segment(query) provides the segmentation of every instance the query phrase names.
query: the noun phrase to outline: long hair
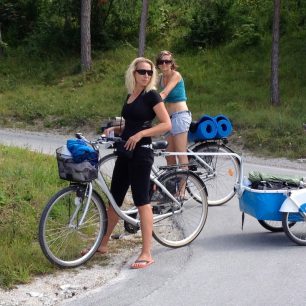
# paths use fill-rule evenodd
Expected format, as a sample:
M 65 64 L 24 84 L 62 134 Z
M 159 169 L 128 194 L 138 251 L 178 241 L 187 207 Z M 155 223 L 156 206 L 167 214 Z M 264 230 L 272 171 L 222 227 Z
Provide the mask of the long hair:
M 137 57 L 139 58 L 134 59 L 130 65 L 129 66 L 125 74 L 125 85 L 129 94 L 131 94 L 135 88 L 136 84 L 134 74 L 137 68 L 138 63 L 140 63 L 144 62 L 150 64 L 153 74 L 150 79 L 150 81 L 146 87 L 145 87 L 144 91 L 147 92 L 153 89 L 156 89 L 157 74 L 156 69 L 154 63 L 150 60 L 146 58 L 142 57 Z
M 179 66 L 177 65 L 172 53 L 170 51 L 164 50 L 162 51 L 157 55 L 156 60 L 156 65 L 158 68 L 158 63 L 161 59 L 162 61 L 163 56 L 170 56 L 170 57 L 172 61 L 171 68 L 172 70 L 176 70 Z

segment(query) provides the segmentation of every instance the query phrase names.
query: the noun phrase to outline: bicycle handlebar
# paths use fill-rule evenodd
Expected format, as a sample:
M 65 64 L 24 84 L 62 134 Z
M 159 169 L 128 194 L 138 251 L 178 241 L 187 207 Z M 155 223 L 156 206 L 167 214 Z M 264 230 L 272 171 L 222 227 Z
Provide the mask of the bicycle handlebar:
M 111 142 L 115 142 L 115 143 L 123 141 L 121 137 L 113 137 L 101 136 L 96 139 L 97 140 L 92 141 L 88 140 L 82 133 L 76 133 L 75 135 L 77 139 L 81 139 L 87 143 L 93 145 L 97 144 L 101 144 Z

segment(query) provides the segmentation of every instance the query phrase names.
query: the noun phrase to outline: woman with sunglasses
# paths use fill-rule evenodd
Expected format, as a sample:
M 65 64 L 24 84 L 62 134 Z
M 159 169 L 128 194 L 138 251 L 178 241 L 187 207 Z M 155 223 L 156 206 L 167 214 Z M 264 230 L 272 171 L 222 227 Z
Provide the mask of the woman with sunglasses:
M 134 203 L 137 207 L 140 215 L 142 239 L 142 249 L 141 253 L 137 259 L 130 267 L 134 269 L 144 268 L 153 263 L 153 259 L 151 255 L 152 234 L 153 228 L 153 217 L 149 194 L 150 182 L 150 174 L 154 158 L 153 151 L 150 147 L 151 141 L 151 137 L 163 134 L 171 129 L 171 121 L 161 97 L 155 89 L 157 73 L 153 62 L 145 58 L 140 57 L 133 60 L 126 72 L 125 77 L 125 83 L 128 93 L 122 109 L 122 117 L 125 119 L 124 126 L 118 127 L 111 127 L 103 131 L 107 137 L 111 132 L 115 132 L 121 135 L 122 139 L 126 141 L 124 146 L 126 150 L 133 151 L 132 157 L 118 155 L 113 172 L 111 187 L 111 191 L 117 204 L 121 206 L 129 186 L 131 187 Z M 108 249 L 107 245 L 114 228 L 119 220 L 118 216 L 110 204 L 108 211 L 108 226 L 107 231 L 98 250 L 101 253 L 106 253 Z M 151 122 L 156 117 L 160 120 L 158 124 L 152 126 Z
M 187 100 L 185 89 L 184 81 L 180 73 L 176 70 L 178 66 L 175 61 L 171 52 L 166 50 L 160 52 L 156 59 L 156 65 L 161 72 L 159 82 L 161 90 L 160 94 L 164 101 L 171 119 L 172 127 L 171 131 L 165 135 L 168 142 L 168 152 L 186 152 L 187 148 L 189 126 L 190 126 L 192 118 L 186 102 Z M 188 164 L 188 157 L 181 155 L 179 159 L 180 164 Z M 169 156 L 167 159 L 167 164 L 172 164 L 176 163 L 175 156 Z

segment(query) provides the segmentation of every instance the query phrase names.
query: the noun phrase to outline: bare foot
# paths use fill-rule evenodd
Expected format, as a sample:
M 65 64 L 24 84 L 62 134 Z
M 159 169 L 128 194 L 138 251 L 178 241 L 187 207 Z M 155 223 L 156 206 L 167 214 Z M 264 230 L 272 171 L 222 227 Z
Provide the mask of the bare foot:
M 99 247 L 96 252 L 96 254 L 104 254 L 108 253 L 108 248 L 106 247 Z M 81 253 L 82 256 L 86 255 L 90 250 L 90 248 L 86 248 L 82 250 Z
M 101 246 L 97 249 L 97 253 L 98 252 L 102 254 L 104 254 L 108 253 L 108 247 L 106 246 Z

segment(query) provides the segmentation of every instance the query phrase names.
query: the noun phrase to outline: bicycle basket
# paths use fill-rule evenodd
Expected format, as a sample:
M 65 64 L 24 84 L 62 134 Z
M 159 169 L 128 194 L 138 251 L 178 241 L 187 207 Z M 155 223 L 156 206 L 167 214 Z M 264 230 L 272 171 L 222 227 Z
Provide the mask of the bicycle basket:
M 59 147 L 61 148 L 56 149 L 56 156 L 58 165 L 59 177 L 65 180 L 79 182 L 90 182 L 98 177 L 98 166 L 95 159 L 95 161 L 87 159 L 79 163 L 74 162 L 72 156 L 67 155 L 63 153 L 64 151 L 64 147 Z

